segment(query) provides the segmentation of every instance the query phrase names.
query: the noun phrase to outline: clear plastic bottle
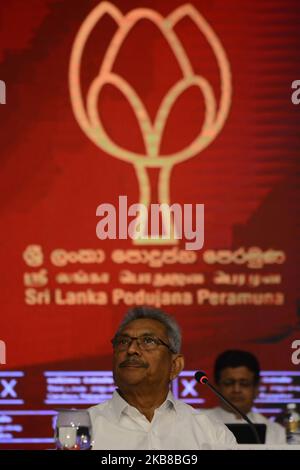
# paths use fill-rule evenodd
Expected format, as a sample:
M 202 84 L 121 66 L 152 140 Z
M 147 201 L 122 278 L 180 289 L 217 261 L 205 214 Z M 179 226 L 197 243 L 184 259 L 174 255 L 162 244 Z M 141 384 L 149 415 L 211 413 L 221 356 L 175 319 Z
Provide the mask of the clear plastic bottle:
M 295 403 L 290 403 L 286 405 L 286 409 L 283 415 L 282 419 L 282 423 L 286 430 L 287 442 L 289 444 L 296 444 L 300 445 L 300 415 L 297 411 L 297 407 Z

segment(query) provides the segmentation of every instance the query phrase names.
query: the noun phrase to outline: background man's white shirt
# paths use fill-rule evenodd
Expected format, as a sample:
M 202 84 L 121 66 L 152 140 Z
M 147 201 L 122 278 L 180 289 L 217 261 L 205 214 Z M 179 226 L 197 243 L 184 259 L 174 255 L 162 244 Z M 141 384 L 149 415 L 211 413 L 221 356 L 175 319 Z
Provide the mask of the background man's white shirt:
M 166 400 L 155 412 L 151 423 L 134 407 L 130 405 L 115 391 L 111 400 L 90 408 L 89 412 L 92 420 L 94 450 L 134 449 L 139 450 L 180 450 L 207 449 L 217 446 L 233 447 L 236 443 L 235 437 L 223 424 L 210 418 L 184 403 L 175 399 L 170 391 Z
M 250 420 L 254 423 L 260 424 L 258 423 L 266 424 L 266 444 L 286 444 L 286 438 L 285 429 L 280 425 L 269 420 L 261 414 L 252 412 L 246 414 Z M 223 423 L 242 423 L 245 421 L 236 417 L 234 413 L 229 412 L 220 407 L 216 407 L 208 410 L 203 410 L 205 414 L 209 417 L 219 421 Z

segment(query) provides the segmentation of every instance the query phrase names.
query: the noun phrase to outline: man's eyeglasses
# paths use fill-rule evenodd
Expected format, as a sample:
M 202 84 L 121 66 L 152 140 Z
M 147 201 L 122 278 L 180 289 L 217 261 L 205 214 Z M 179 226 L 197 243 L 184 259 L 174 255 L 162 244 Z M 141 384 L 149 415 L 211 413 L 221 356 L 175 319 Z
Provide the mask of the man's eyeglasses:
M 235 384 L 240 384 L 238 385 L 242 388 L 248 388 L 252 387 L 256 385 L 253 381 L 251 381 L 244 379 L 237 380 L 233 379 L 225 379 L 227 380 L 220 381 L 220 384 L 225 387 L 229 388 L 235 386 Z
M 136 337 L 132 337 L 127 335 L 117 335 L 111 340 L 114 350 L 118 352 L 127 350 L 131 345 L 134 340 L 136 341 L 139 348 L 144 351 L 151 351 L 157 349 L 161 345 L 165 346 L 172 352 L 174 352 L 170 346 L 162 340 L 156 336 L 144 335 Z

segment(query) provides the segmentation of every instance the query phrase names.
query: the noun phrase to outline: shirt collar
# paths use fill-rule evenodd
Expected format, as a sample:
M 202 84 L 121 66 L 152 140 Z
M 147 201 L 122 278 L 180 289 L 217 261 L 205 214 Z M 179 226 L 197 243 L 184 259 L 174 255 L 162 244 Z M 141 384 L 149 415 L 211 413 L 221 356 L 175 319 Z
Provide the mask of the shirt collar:
M 115 415 L 118 420 L 120 419 L 122 413 L 129 409 L 130 405 L 126 402 L 126 400 L 122 398 L 118 391 L 119 390 L 115 390 L 113 394 L 112 401 L 112 405 Z M 163 408 L 164 409 L 169 408 L 173 408 L 177 413 L 177 404 L 175 399 L 171 391 L 170 390 L 165 401 L 159 408 Z

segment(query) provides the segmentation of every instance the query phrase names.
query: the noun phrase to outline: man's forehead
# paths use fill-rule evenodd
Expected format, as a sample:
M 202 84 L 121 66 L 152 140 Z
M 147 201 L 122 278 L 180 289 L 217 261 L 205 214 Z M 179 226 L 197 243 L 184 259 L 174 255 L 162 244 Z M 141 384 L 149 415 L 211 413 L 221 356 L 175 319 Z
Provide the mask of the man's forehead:
M 244 366 L 241 366 L 237 367 L 228 367 L 224 368 L 221 372 L 221 375 L 224 379 L 224 377 L 229 378 L 229 377 L 238 378 L 251 378 L 254 376 L 254 372 L 249 369 L 248 367 Z
M 157 335 L 161 334 L 165 334 L 166 332 L 165 326 L 158 320 L 150 319 L 137 319 L 132 321 L 122 329 L 122 334 L 136 335 L 147 334 L 153 334 Z

